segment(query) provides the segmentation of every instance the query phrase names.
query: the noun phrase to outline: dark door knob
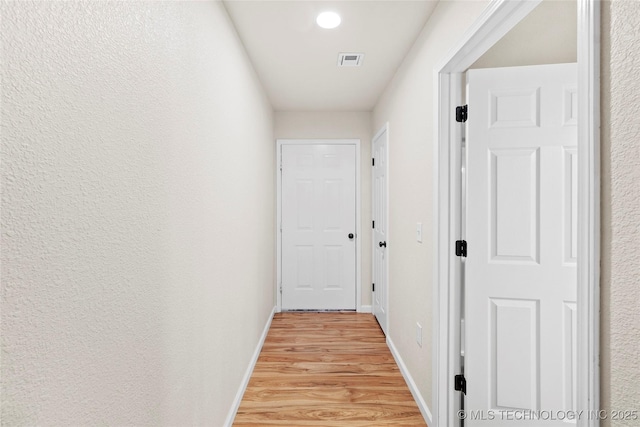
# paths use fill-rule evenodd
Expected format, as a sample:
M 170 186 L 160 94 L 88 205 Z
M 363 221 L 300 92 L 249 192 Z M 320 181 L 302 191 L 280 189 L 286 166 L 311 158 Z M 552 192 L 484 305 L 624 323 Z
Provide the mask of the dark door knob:
M 386 241 L 382 242 L 379 242 L 379 247 L 385 247 L 386 249 L 387 244 L 386 246 Z
M 354 234 L 353 233 L 349 233 L 348 236 L 349 239 L 353 239 L 354 238 Z

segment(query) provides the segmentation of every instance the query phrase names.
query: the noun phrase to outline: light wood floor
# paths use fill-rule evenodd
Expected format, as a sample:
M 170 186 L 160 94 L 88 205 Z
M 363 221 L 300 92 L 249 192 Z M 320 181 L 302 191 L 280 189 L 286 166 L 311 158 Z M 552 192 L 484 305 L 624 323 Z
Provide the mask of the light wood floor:
M 341 426 L 426 426 L 424 420 L 385 342 L 384 335 L 371 314 L 343 313 L 306 313 L 276 313 L 233 426 Z

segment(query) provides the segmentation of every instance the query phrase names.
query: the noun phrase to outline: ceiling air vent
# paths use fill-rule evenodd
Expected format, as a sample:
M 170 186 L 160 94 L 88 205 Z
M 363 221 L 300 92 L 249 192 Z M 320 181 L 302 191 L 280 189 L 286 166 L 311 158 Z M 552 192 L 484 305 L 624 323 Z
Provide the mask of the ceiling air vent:
M 346 67 L 361 66 L 364 55 L 363 53 L 339 53 L 338 58 L 338 67 Z

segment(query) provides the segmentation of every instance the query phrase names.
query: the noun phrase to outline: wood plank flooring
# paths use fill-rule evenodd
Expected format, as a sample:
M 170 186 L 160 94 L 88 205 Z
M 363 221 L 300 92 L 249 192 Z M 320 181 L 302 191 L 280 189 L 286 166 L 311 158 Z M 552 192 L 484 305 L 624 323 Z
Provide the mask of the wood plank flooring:
M 368 426 L 426 426 L 424 420 L 385 342 L 384 336 L 372 315 L 349 312 L 331 313 L 298 312 L 276 314 L 234 422 L 235 427 L 258 426 Z

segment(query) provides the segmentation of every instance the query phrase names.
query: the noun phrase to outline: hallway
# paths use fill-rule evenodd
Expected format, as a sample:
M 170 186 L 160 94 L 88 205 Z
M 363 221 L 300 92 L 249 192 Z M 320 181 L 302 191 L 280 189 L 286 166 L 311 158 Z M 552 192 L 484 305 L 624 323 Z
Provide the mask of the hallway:
M 235 419 L 234 426 L 281 425 L 332 426 L 363 426 L 380 425 L 425 426 L 423 418 L 385 342 L 385 338 L 372 315 L 347 312 L 336 313 L 290 312 L 275 315 L 268 335 Z
M 451 132 L 438 107 L 446 94 L 438 83 L 455 83 L 460 76 L 437 78 L 444 60 L 493 13 L 510 4 L 536 4 L 525 0 L 381 1 L 75 1 L 0 1 L 0 203 L 0 250 L 1 424 L 13 426 L 184 426 L 229 427 L 235 425 L 424 425 L 448 427 L 458 424 L 452 402 L 454 373 L 441 367 L 453 339 L 442 332 L 454 317 L 439 315 L 451 303 L 450 280 L 456 277 L 450 258 L 460 233 L 441 224 L 444 208 L 462 200 L 441 189 L 453 179 L 441 167 L 454 150 L 442 142 Z M 603 64 L 588 87 L 600 86 L 600 113 L 591 112 L 601 141 L 589 161 L 567 156 L 566 170 L 581 170 L 594 189 L 588 216 L 573 198 L 566 197 L 566 213 L 580 213 L 591 226 L 565 228 L 595 246 L 588 254 L 596 259 L 587 302 L 600 312 L 599 320 L 573 354 L 600 367 L 578 373 L 588 379 L 574 398 L 586 398 L 590 389 L 600 395 L 588 401 L 601 410 L 636 410 L 640 401 L 638 360 L 640 329 L 640 227 L 639 111 L 634 98 L 640 90 L 640 2 L 583 0 L 575 2 L 547 1 L 561 38 L 551 31 L 551 21 L 524 27 L 519 43 L 499 43 L 489 56 L 506 61 L 524 60 L 520 54 L 538 54 L 568 63 L 555 55 L 563 49 Z M 278 175 L 277 139 L 359 139 L 356 238 L 362 250 L 356 256 L 356 313 L 340 314 L 345 324 L 315 321 L 335 314 L 276 314 L 282 282 L 278 280 Z M 372 136 L 388 124 L 388 235 L 376 241 L 372 197 L 374 190 Z M 388 323 L 387 344 L 369 312 L 374 311 L 373 248 L 388 243 Z M 317 26 L 315 18 L 328 3 L 344 8 L 342 26 L 331 31 Z M 569 7 L 589 7 L 580 27 L 594 37 L 582 37 L 561 19 Z M 361 66 L 338 67 L 339 54 L 365 53 Z M 566 95 L 564 113 L 589 97 Z M 574 321 L 569 309 L 564 326 L 577 329 L 584 321 Z M 603 172 L 590 176 L 581 165 L 588 163 Z M 245 30 L 258 47 L 250 49 L 243 38 Z M 404 36 L 404 44 L 389 41 L 390 34 Z M 588 359 L 586 345 L 600 356 Z M 268 332 L 263 355 L 253 370 Z

